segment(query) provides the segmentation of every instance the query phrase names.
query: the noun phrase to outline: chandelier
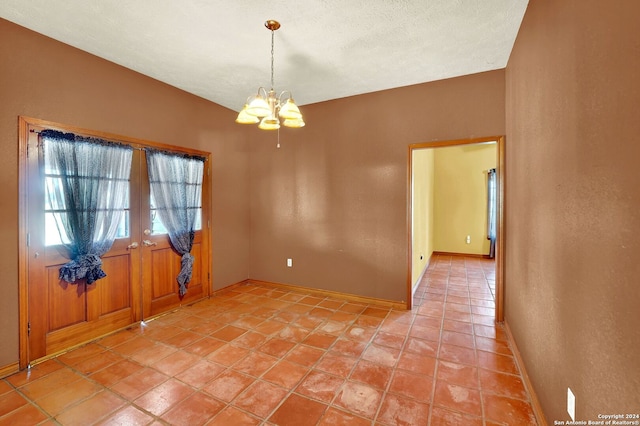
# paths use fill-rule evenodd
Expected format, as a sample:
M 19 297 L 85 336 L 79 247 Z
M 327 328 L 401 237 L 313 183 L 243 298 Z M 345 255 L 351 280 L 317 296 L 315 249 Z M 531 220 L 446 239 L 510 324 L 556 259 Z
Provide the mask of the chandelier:
M 274 32 L 280 28 L 280 22 L 273 20 L 269 20 L 264 23 L 265 27 L 271 31 L 271 89 L 267 92 L 264 87 L 259 87 L 257 94 L 249 97 L 245 105 L 238 115 L 236 122 L 242 124 L 252 124 L 259 123 L 259 128 L 265 130 L 276 130 L 280 128 L 280 118 L 283 126 L 293 128 L 299 128 L 304 127 L 305 123 L 299 109 L 293 99 L 291 92 L 286 89 L 277 97 L 274 87 Z

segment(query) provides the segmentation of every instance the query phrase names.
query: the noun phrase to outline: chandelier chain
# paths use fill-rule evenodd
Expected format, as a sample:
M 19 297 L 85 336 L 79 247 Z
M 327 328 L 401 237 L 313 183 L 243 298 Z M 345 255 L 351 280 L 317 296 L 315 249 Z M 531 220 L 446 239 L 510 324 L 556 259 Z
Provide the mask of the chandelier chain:
M 273 90 L 275 86 L 274 85 L 274 34 L 274 30 L 271 30 L 272 34 L 271 41 L 271 89 Z

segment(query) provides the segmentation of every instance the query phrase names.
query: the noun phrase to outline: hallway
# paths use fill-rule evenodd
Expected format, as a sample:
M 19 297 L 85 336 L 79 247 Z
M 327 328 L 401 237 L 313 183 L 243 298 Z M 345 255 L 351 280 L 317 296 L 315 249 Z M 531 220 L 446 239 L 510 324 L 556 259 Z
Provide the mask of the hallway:
M 165 425 L 463 425 L 536 425 L 535 417 L 503 328 L 494 324 L 494 262 L 479 258 L 435 256 L 416 293 L 413 311 L 402 311 L 311 294 L 250 285 L 240 286 L 130 329 L 121 331 L 0 380 L 0 425 Z

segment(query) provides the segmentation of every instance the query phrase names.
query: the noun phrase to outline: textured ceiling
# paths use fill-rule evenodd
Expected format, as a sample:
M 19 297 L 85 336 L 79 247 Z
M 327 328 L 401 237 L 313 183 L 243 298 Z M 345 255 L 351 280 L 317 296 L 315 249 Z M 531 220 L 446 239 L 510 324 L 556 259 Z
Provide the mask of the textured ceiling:
M 237 111 L 259 86 L 270 87 L 270 64 L 271 34 L 263 25 L 267 19 L 276 19 L 283 25 L 275 34 L 275 90 L 292 90 L 296 102 L 300 105 L 497 69 L 505 68 L 529 0 L 314 0 L 302 1 L 144 0 L 1 0 L 0 17 Z

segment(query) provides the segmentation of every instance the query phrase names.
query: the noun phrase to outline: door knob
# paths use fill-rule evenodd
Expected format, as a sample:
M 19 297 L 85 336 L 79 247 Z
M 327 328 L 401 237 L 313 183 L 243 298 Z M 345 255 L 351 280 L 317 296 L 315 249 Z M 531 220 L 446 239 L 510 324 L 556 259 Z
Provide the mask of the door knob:
M 143 240 L 142 242 L 145 246 L 149 247 L 150 246 L 156 246 L 157 244 L 156 242 L 152 242 L 149 240 Z
M 146 229 L 143 231 L 144 235 L 151 235 L 151 233 L 152 233 L 150 229 Z
M 127 249 L 135 249 L 139 247 L 137 246 L 139 246 L 137 242 L 135 242 L 131 243 L 131 244 L 127 246 Z

